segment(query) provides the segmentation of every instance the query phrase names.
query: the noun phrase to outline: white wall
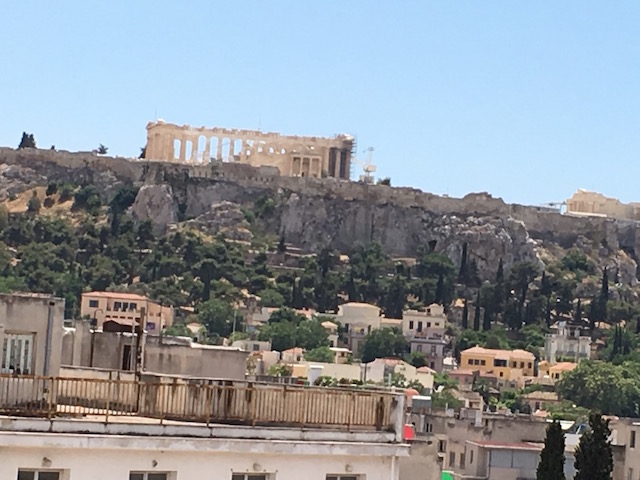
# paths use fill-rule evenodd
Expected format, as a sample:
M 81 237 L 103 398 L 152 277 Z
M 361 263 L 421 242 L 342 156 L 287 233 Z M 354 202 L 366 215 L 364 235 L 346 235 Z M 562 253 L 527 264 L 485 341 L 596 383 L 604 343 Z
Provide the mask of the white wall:
M 56 448 L 39 446 L 16 448 L 0 446 L 0 480 L 16 480 L 18 468 L 42 468 L 44 458 L 51 460 L 50 469 L 68 469 L 68 474 L 62 480 L 127 480 L 130 471 L 178 472 L 174 480 L 231 480 L 232 473 L 253 472 L 255 467 L 272 474 L 271 480 L 325 480 L 327 474 L 344 474 L 349 467 L 352 475 L 364 475 L 363 480 L 394 480 L 398 478 L 397 458 L 393 463 L 392 457 L 368 455 L 358 456 L 342 455 L 340 445 L 333 446 L 324 455 L 311 455 L 296 453 L 297 445 L 280 449 L 292 451 L 285 454 L 272 453 L 192 451 L 200 443 L 192 439 L 174 439 L 172 443 L 181 444 L 178 450 L 170 447 L 154 450 L 131 448 L 129 438 L 122 439 L 109 449 L 94 447 L 94 438 L 88 435 L 78 440 L 76 448 Z M 258 450 L 263 442 L 245 441 L 252 444 L 251 450 Z M 200 442 L 210 442 L 207 438 Z

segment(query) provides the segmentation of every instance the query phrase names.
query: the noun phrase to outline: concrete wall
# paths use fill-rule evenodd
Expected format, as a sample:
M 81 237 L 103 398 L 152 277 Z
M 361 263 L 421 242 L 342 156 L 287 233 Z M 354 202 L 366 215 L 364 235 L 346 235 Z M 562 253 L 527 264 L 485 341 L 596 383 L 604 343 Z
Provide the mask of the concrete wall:
M 49 375 L 54 376 L 58 374 L 61 362 L 61 350 L 63 334 L 64 310 L 64 300 L 56 298 L 52 296 L 36 294 L 1 294 L 0 299 L 0 348 L 9 334 L 33 335 L 32 359 L 29 373 L 37 375 Z
M 144 365 L 146 371 L 172 375 L 183 375 L 207 378 L 222 378 L 243 380 L 245 375 L 248 352 L 230 347 L 221 347 L 193 344 L 191 346 L 159 343 L 168 339 L 160 339 L 156 342 L 150 341 L 152 337 L 148 337 L 144 352 Z
M 399 459 L 399 480 L 441 480 L 442 472 L 442 463 L 438 455 L 438 442 L 430 439 L 419 439 L 410 443 L 410 456 Z
M 325 480 L 328 474 L 343 474 L 360 475 L 367 480 L 398 480 L 397 456 L 382 452 L 374 445 L 369 447 L 370 453 L 352 454 L 356 449 L 344 444 L 336 445 L 308 442 L 281 442 L 276 449 L 273 441 L 235 441 L 227 439 L 184 439 L 138 437 L 124 436 L 110 439 L 95 435 L 4 435 L 0 434 L 0 446 L 3 460 L 0 464 L 0 478 L 9 480 L 16 479 L 18 468 L 42 469 L 43 461 L 51 469 L 61 469 L 64 473 L 62 480 L 103 480 L 128 479 L 130 471 L 143 472 L 172 472 L 171 480 L 188 480 L 201 478 L 230 479 L 233 473 L 261 472 L 270 473 L 269 480 L 300 480 L 302 471 L 304 480 Z

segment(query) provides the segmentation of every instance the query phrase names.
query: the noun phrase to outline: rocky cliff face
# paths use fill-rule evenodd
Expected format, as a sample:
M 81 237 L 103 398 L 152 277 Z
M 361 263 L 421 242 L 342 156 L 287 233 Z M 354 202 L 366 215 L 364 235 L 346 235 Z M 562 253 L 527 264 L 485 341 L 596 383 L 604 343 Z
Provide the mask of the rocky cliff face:
M 506 267 L 517 261 L 537 261 L 547 253 L 574 247 L 587 251 L 601 263 L 612 262 L 619 266 L 626 281 L 634 281 L 640 242 L 639 224 L 633 222 L 591 217 L 572 217 L 539 208 L 508 204 L 485 193 L 468 195 L 461 199 L 440 197 L 413 189 L 366 185 L 326 179 L 280 177 L 262 169 L 240 164 L 216 164 L 195 167 L 64 152 L 25 149 L 18 151 L 0 148 L 0 200 L 11 194 L 53 181 L 95 184 L 106 198 L 122 183 L 134 183 L 142 186 L 130 214 L 137 220 L 151 220 L 157 232 L 165 231 L 169 225 L 185 219 L 197 219 L 191 224 L 212 234 L 223 232 L 241 239 L 248 239 L 239 207 L 252 207 L 258 198 L 268 196 L 274 200 L 274 212 L 263 219 L 265 231 L 278 236 L 284 235 L 287 242 L 308 251 L 316 251 L 325 246 L 348 252 L 356 242 L 379 241 L 389 254 L 401 257 L 414 257 L 421 246 L 430 245 L 459 264 L 463 244 L 467 242 L 469 255 L 476 261 L 481 278 L 491 278 L 501 257 Z

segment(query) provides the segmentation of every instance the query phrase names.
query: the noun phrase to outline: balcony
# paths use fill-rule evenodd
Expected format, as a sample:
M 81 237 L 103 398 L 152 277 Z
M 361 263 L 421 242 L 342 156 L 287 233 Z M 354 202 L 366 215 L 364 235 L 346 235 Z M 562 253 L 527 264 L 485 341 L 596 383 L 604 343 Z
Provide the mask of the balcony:
M 214 424 L 328 429 L 335 430 L 393 433 L 392 438 L 401 439 L 405 397 L 388 392 L 265 384 L 240 381 L 191 379 L 174 377 L 165 377 L 152 381 L 139 381 L 0 375 L 0 414 L 18 416 L 54 418 L 61 417 L 77 417 L 98 420 L 105 423 L 126 422 L 125 417 L 142 417 L 148 421 L 162 424 L 167 421 L 191 422 L 209 425 Z

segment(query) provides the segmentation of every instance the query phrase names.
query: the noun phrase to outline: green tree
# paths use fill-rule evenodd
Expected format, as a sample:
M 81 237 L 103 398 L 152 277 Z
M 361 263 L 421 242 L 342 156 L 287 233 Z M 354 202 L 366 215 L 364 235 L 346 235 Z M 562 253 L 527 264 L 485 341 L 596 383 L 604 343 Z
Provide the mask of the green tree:
M 296 345 L 306 350 L 312 350 L 316 348 L 329 345 L 328 335 L 326 331 L 319 321 L 315 320 L 304 320 L 297 325 L 295 334 L 296 336 Z
M 474 313 L 473 330 L 475 331 L 479 331 L 480 327 L 480 318 L 481 302 L 480 291 L 478 290 L 474 307 Z
M 58 186 L 57 183 L 53 182 L 50 182 L 47 187 L 46 192 L 46 196 L 50 196 L 56 194 L 58 190 Z
M 640 416 L 640 364 L 633 362 L 625 362 L 619 365 L 601 361 L 584 360 L 579 363 L 577 368 L 564 374 L 563 378 L 556 385 L 556 390 L 561 397 L 572 401 L 579 406 L 600 411 L 605 414 L 632 417 Z
M 287 321 L 280 321 L 263 326 L 260 330 L 258 338 L 262 341 L 271 341 L 272 349 L 280 352 L 292 348 L 296 346 L 296 326 L 294 323 Z
M 564 433 L 559 422 L 555 421 L 547 426 L 546 437 L 544 443 L 544 447 L 541 453 L 536 473 L 536 480 L 565 480 L 564 469 L 565 455 L 564 457 L 565 443 Z
M 99 192 L 95 186 L 91 185 L 85 185 L 76 191 L 74 195 L 74 200 L 73 209 L 78 210 L 84 210 L 91 214 L 97 214 L 100 207 L 101 207 L 102 203 L 100 199 Z
M 389 287 L 384 297 L 382 306 L 384 313 L 387 318 L 402 319 L 407 296 L 405 279 L 401 275 L 396 274 Z
M 33 213 L 37 213 L 40 211 L 41 207 L 41 203 L 37 195 L 37 191 L 33 191 L 33 194 L 29 200 L 27 204 L 27 211 Z
M 102 144 L 99 144 L 98 148 L 96 149 L 96 153 L 103 155 L 106 155 L 108 152 L 108 147 Z
M 369 363 L 377 358 L 394 357 L 402 358 L 408 351 L 409 347 L 405 338 L 402 333 L 394 329 L 388 328 L 382 328 L 371 331 L 366 337 L 362 349 L 361 359 L 365 363 Z
M 23 132 L 21 140 L 19 144 L 18 149 L 31 148 L 36 148 L 36 142 L 33 134 L 29 134 L 25 132 Z
M 235 312 L 229 304 L 219 300 L 208 300 L 198 305 L 196 312 L 200 323 L 206 326 L 208 334 L 216 334 L 222 337 L 228 337 L 232 332 Z M 238 320 L 236 316 L 236 324 Z
M 602 415 L 598 413 L 591 413 L 589 416 L 589 428 L 581 437 L 575 452 L 575 465 L 576 471 L 575 480 L 601 480 L 610 479 L 613 471 L 613 457 L 610 439 L 611 433 L 608 420 L 603 419 Z
M 427 356 L 422 352 L 411 352 L 407 357 L 407 362 L 413 366 L 417 368 L 423 367 L 428 365 Z
M 465 298 L 464 303 L 462 315 L 462 319 L 461 324 L 462 328 L 466 330 L 468 327 L 468 313 L 469 315 L 468 308 L 468 302 Z
M 183 324 L 174 324 L 164 330 L 163 334 L 167 336 L 173 336 L 192 337 L 192 331 Z
M 256 294 L 260 297 L 260 305 L 266 307 L 276 308 L 280 308 L 284 306 L 285 300 L 282 294 L 276 290 L 268 288 L 260 291 Z
M 310 350 L 305 353 L 304 357 L 306 361 L 325 363 L 333 363 L 334 359 L 334 354 L 328 346 L 322 346 Z

